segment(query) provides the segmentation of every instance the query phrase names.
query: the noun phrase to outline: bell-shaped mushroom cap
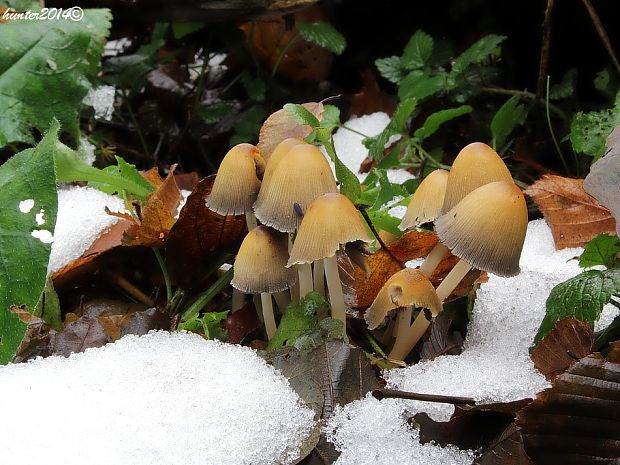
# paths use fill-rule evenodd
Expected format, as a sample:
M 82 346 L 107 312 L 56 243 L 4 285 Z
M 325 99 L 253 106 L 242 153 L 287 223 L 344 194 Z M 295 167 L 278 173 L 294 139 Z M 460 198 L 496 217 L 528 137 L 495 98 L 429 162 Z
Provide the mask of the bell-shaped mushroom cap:
M 497 153 L 490 147 L 483 143 L 477 142 L 468 145 L 462 149 L 454 161 L 448 179 L 444 201 L 441 211 L 443 214 L 452 208 L 468 194 L 477 188 L 485 184 L 498 181 L 508 181 L 512 182 L 512 177 L 508 169 Z
M 396 273 L 390 277 L 381 289 L 372 304 L 367 310 L 365 314 L 365 319 L 368 325 L 369 329 L 375 329 L 383 324 L 390 312 L 398 308 L 407 307 L 417 307 L 429 309 L 434 316 L 442 311 L 442 304 L 432 284 L 426 276 L 417 269 L 406 268 Z
M 338 193 L 328 193 L 317 198 L 309 207 L 303 219 L 291 250 L 288 265 L 311 263 L 318 260 L 334 256 L 341 245 L 351 242 L 358 241 L 371 242 L 366 225 L 359 212 L 347 197 Z
M 288 240 L 287 235 L 261 225 L 251 230 L 244 239 L 241 245 L 234 264 L 234 275 L 231 283 L 233 287 L 245 293 L 272 293 L 285 290 L 294 284 L 296 280 L 296 274 L 294 270 L 286 267 L 288 255 L 287 244 Z
M 525 238 L 528 220 L 527 206 L 522 192 L 513 182 L 500 181 L 481 186 L 466 196 L 455 207 L 435 221 L 435 229 L 441 241 L 456 256 L 467 262 L 475 268 L 502 276 L 513 276 L 519 273 L 519 260 Z
M 206 201 L 207 208 L 221 215 L 240 215 L 251 210 L 259 191 L 261 183 L 257 175 L 262 175 L 265 167 L 265 161 L 257 148 L 251 144 L 243 143 L 235 146 L 226 154 L 220 165 L 210 194 Z
M 422 224 L 433 221 L 440 213 L 443 205 L 449 173 L 448 171 L 441 169 L 437 169 L 428 175 L 420 184 L 410 200 L 408 207 L 399 227 L 402 230 L 412 229 Z
M 293 147 L 281 158 L 269 180 L 261 190 L 261 194 L 254 206 L 256 217 L 264 224 L 284 232 L 292 232 L 296 230 L 301 220 L 300 214 L 296 210 L 295 203 L 301 208 L 301 213 L 305 212 L 309 205 L 320 195 L 331 192 L 337 192 L 334 176 L 328 163 L 324 156 L 318 148 L 309 144 L 301 144 Z
M 264 173 L 261 187 L 267 185 L 281 159 L 296 145 L 305 144 L 303 140 L 295 138 L 287 138 L 277 145 L 267 160 L 266 168 Z M 261 199 L 261 192 L 259 192 L 258 198 Z

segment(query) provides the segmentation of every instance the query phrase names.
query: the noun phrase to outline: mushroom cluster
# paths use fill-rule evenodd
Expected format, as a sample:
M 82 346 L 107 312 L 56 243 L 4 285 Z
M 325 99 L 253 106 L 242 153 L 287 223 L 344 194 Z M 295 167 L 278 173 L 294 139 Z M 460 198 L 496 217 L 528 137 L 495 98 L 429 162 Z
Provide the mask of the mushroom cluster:
M 490 147 L 482 143 L 474 143 L 463 148 L 456 158 L 450 172 L 437 170 L 425 178 L 412 198 L 400 227 L 405 230 L 433 220 L 439 241 L 417 270 L 402 270 L 387 281 L 366 313 L 365 318 L 370 329 L 376 329 L 387 321 L 390 313 L 396 311 L 395 338 L 388 358 L 402 361 L 424 334 L 430 324 L 427 309 L 431 319 L 440 312 L 442 304 L 455 289 L 472 267 L 501 276 L 513 276 L 519 273 L 519 261 L 527 227 L 527 207 L 521 190 L 515 185 L 508 169 L 497 153 Z M 441 260 L 450 252 L 460 259 L 435 290 L 429 279 Z M 413 308 L 421 309 L 412 323 Z
M 357 209 L 349 199 L 339 193 L 332 171 L 325 157 L 318 148 L 299 139 L 289 138 L 280 142 L 270 154 L 261 154 L 257 148 L 249 144 L 241 144 L 232 148 L 223 159 L 210 194 L 206 201 L 207 207 L 220 214 L 246 215 L 249 232 L 242 242 L 234 264 L 232 287 L 239 293 L 260 296 L 256 302 L 264 322 L 268 339 L 272 338 L 277 328 L 272 300 L 274 296 L 280 312 L 284 312 L 291 299 L 298 300 L 313 291 L 329 295 L 332 317 L 346 323 L 346 311 L 342 287 L 338 269 L 337 254 L 346 244 L 359 241 L 370 242 L 367 226 Z M 233 295 L 233 311 L 240 306 Z

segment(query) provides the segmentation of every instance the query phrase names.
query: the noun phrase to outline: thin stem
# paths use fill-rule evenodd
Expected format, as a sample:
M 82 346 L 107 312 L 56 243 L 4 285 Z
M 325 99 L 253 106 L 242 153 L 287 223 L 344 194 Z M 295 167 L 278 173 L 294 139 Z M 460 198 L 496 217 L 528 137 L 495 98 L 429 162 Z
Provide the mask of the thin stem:
M 460 260 L 457 263 L 444 279 L 441 284 L 437 287 L 436 291 L 440 301 L 442 302 L 448 298 L 461 281 L 467 274 L 471 268 L 471 265 L 464 260 Z
M 426 319 L 425 311 L 421 310 L 418 314 L 412 325 L 405 331 L 398 332 L 395 343 L 388 357 L 389 358 L 395 360 L 404 360 L 424 334 L 430 325 L 430 321 Z
M 310 263 L 305 263 L 296 265 L 298 270 L 299 280 L 299 285 L 300 299 L 307 295 L 309 293 L 313 291 L 313 285 L 312 268 Z
M 387 356 L 386 355 L 377 342 L 371 334 L 367 329 L 364 329 L 364 330 L 366 337 L 376 353 L 385 358 Z
M 367 138 L 370 137 L 361 132 L 349 127 L 344 124 L 343 124 L 339 126 L 339 127 L 349 131 L 360 136 L 365 137 L 363 138 Z
M 444 257 L 449 251 L 449 249 L 443 245 L 439 240 L 435 246 L 427 256 L 419 268 L 422 273 L 428 277 L 432 275 L 432 274 Z
M 277 329 L 273 309 L 273 305 L 272 301 L 271 294 L 267 293 L 261 293 L 262 313 L 268 340 L 271 340 L 275 334 Z
M 130 118 L 135 129 L 137 133 L 142 146 L 144 152 L 147 157 L 150 157 L 150 153 L 143 134 L 132 109 L 129 101 L 127 92 L 125 92 L 124 97 L 126 105 Z
M 450 170 L 451 167 L 438 162 L 422 147 L 420 143 L 412 141 L 411 144 L 424 156 L 424 160 L 426 160 L 433 166 L 438 169 L 443 169 Z
M 532 100 L 544 105 L 546 101 L 542 98 L 539 98 L 533 93 L 526 91 L 517 90 L 511 89 L 507 89 L 496 87 L 484 86 L 486 87 L 479 87 L 478 90 L 482 92 L 495 94 L 506 95 L 513 95 L 525 98 L 525 99 Z M 569 119 L 566 113 L 554 104 L 549 104 L 549 109 L 558 116 L 565 121 Z
M 582 2 L 586 8 L 590 16 L 594 26 L 604 46 L 616 68 L 617 72 L 620 73 L 620 62 L 614 50 L 608 35 L 596 11 L 593 6 L 589 0 L 582 0 Z
M 299 32 L 292 37 L 282 50 L 275 63 L 271 75 L 273 77 L 275 76 L 278 68 L 280 64 L 286 53 L 292 45 L 300 36 Z
M 320 294 L 321 296 L 325 297 L 325 277 L 324 264 L 322 260 L 316 260 L 313 265 L 313 270 L 314 290 Z
M 554 0 L 547 0 L 547 5 L 544 16 L 542 41 L 540 58 L 536 97 L 542 99 L 545 85 L 545 77 L 547 73 L 550 52 L 551 34 L 551 15 L 554 5 Z
M 550 80 L 550 76 L 547 76 L 546 91 L 545 101 L 546 103 L 546 117 L 549 130 L 556 150 L 559 156 L 566 173 L 568 174 L 569 170 L 560 148 L 558 143 L 552 126 L 549 109 Z
M 299 285 L 299 281 L 298 279 L 290 289 L 291 299 L 294 301 L 299 301 L 300 299 Z M 293 246 L 293 236 L 291 232 L 288 236 L 288 249 L 289 255 L 291 251 Z
M 327 284 L 330 299 L 331 313 L 332 318 L 342 321 L 346 329 L 346 311 L 343 292 L 338 269 L 337 257 L 336 255 L 324 259 L 324 265 Z
M 182 320 L 186 321 L 198 315 L 201 309 L 205 307 L 209 302 L 227 286 L 228 286 L 233 277 L 234 271 L 234 267 L 231 267 L 214 283 L 205 291 L 196 298 L 193 303 L 189 305 L 182 315 Z
M 125 278 L 119 274 L 113 273 L 112 277 L 117 284 L 130 295 L 138 301 L 150 307 L 156 306 L 153 299 L 144 293 Z
M 391 260 L 398 264 L 398 266 L 402 269 L 406 268 L 405 264 L 393 255 L 393 254 L 383 241 L 376 229 L 366 210 L 362 208 L 360 211 L 363 217 L 368 225 L 380 246 L 388 255 Z
M 473 398 L 454 396 L 447 396 L 428 394 L 410 392 L 387 389 L 376 389 L 372 391 L 372 396 L 379 400 L 387 398 L 397 398 L 422 401 L 453 404 L 457 405 L 462 404 L 475 404 L 475 400 Z
M 171 301 L 173 296 L 172 287 L 170 276 L 167 267 L 163 258 L 159 250 L 155 248 L 152 248 L 162 273 L 164 279 L 166 290 L 167 302 Z

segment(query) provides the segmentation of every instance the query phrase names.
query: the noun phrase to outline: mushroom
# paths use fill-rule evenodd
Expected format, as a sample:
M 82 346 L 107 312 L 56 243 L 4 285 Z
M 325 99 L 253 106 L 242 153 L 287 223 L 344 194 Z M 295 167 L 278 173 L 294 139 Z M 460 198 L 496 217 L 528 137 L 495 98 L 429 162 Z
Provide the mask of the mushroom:
M 424 333 L 420 324 L 411 325 L 411 317 L 413 308 L 429 309 L 433 316 L 442 311 L 442 304 L 434 288 L 429 280 L 423 273 L 416 269 L 404 269 L 391 276 L 381 289 L 372 304 L 367 310 L 365 316 L 369 329 L 375 329 L 384 323 L 389 314 L 394 310 L 398 310 L 396 328 L 396 340 L 388 358 L 403 360 Z M 422 309 L 420 315 L 425 314 Z
M 448 171 L 441 169 L 437 169 L 429 174 L 420 184 L 413 195 L 410 201 L 405 214 L 399 226 L 402 231 L 415 228 L 425 223 L 433 221 L 440 213 L 443 205 L 449 173 Z
M 498 181 L 513 182 L 510 172 L 498 154 L 489 146 L 479 141 L 468 145 L 461 150 L 454 161 L 447 181 L 445 194 L 441 212 L 443 214 L 452 208 L 469 193 L 483 185 Z M 440 240 L 426 258 L 419 269 L 429 277 L 449 250 Z
M 263 317 L 268 338 L 272 338 L 276 330 L 276 326 L 271 295 L 289 288 L 296 281 L 296 274 L 286 266 L 288 256 L 286 235 L 262 225 L 251 230 L 243 240 L 234 263 L 233 277 L 231 284 L 234 288 L 245 293 L 252 294 L 260 293 Z
M 250 144 L 244 143 L 237 145 L 230 149 L 221 162 L 211 192 L 206 201 L 207 208 L 221 215 L 240 215 L 245 214 L 248 230 L 255 228 L 257 223 L 251 208 L 256 199 L 261 185 L 259 178 L 263 174 L 265 167 L 265 161 L 258 149 Z
M 263 176 L 262 185 L 267 185 L 277 166 L 283 157 L 296 145 L 305 144 L 303 140 L 295 138 L 287 138 L 278 144 L 267 160 L 265 171 Z M 261 198 L 261 192 L 259 191 L 258 198 Z M 261 191 L 265 194 L 265 189 Z
M 366 225 L 359 212 L 347 197 L 338 193 L 327 193 L 317 198 L 308 208 L 304 216 L 291 251 L 287 266 L 298 264 L 309 264 L 319 260 L 323 260 L 333 318 L 346 322 L 346 313 L 343 293 L 338 268 L 336 253 L 341 246 L 351 242 L 362 241 L 369 243 L 371 239 L 368 233 Z M 303 279 L 313 279 L 307 276 Z

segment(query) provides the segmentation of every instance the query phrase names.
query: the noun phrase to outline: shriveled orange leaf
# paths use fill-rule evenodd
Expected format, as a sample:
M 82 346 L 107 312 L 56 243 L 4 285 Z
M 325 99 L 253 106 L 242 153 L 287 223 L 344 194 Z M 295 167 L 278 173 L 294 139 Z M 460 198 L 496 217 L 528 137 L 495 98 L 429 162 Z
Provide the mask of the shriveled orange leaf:
M 238 245 L 245 234 L 246 228 L 245 218 L 238 216 L 222 216 L 206 208 L 205 200 L 211 191 L 215 178 L 215 174 L 202 180 L 188 198 L 186 203 L 181 212 L 179 218 L 170 231 L 166 247 L 166 258 L 172 274 L 177 281 L 186 283 L 200 278 L 203 272 L 218 253 L 234 250 Z
M 602 206 L 583 189 L 583 180 L 567 178 L 554 175 L 545 175 L 526 189 L 525 193 L 531 197 L 544 216 L 547 223 L 551 228 L 556 248 L 561 249 L 569 247 L 581 247 L 601 233 L 608 233 L 615 234 L 616 227 L 614 219 L 608 209 Z
M 260 129 L 259 140 L 257 146 L 263 156 L 267 159 L 279 143 L 285 139 L 290 138 L 296 138 L 303 139 L 311 133 L 312 129 L 310 126 L 299 124 L 288 111 L 283 108 L 270 115 L 265 121 Z M 323 104 L 319 102 L 309 102 L 302 105 L 320 120 L 322 119 L 323 111 Z
M 365 272 L 359 268 L 355 266 L 355 278 L 353 287 L 355 295 L 350 295 L 350 288 L 346 288 L 349 293 L 347 300 L 351 303 L 353 308 L 358 308 L 370 306 L 381 288 L 389 278 L 402 268 L 385 250 L 382 249 L 368 257 L 368 265 L 371 272 L 367 279 Z M 438 239 L 434 233 L 428 232 L 411 231 L 405 234 L 390 246 L 389 250 L 396 259 L 403 263 L 413 259 L 425 257 L 437 243 Z M 450 301 L 468 294 L 475 282 L 480 282 L 485 279 L 485 275 L 477 270 L 471 270 L 446 301 Z M 451 254 L 445 257 L 431 276 L 431 281 L 436 288 L 459 260 Z

